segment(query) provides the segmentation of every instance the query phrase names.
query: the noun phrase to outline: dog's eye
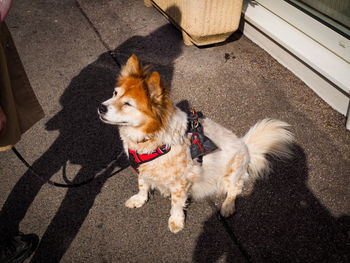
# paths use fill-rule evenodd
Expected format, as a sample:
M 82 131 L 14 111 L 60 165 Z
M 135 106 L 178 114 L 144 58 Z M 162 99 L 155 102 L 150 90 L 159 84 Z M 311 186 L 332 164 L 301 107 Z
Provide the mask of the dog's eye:
M 119 92 L 115 91 L 113 92 L 113 96 L 117 96 L 117 93 Z
M 124 106 L 130 106 L 132 105 L 128 102 L 126 102 L 125 101 Z

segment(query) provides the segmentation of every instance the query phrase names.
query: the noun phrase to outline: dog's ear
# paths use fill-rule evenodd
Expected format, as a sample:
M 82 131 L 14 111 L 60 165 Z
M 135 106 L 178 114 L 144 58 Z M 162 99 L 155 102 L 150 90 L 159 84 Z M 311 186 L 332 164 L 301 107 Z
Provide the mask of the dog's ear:
M 147 81 L 148 91 L 151 99 L 154 101 L 159 103 L 161 101 L 162 93 L 163 95 L 164 86 L 158 73 L 159 72 L 153 72 L 150 76 Z
M 126 77 L 132 75 L 139 75 L 141 71 L 141 66 L 139 61 L 136 55 L 134 53 L 128 60 L 126 64 L 122 69 L 120 74 L 122 75 L 120 76 Z

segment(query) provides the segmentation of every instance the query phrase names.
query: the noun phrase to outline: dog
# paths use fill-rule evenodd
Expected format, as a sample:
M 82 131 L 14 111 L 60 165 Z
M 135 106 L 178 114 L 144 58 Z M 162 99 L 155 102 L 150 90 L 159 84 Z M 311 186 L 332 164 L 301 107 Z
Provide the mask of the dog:
M 273 155 L 279 158 L 289 158 L 292 154 L 289 146 L 293 141 L 293 135 L 288 129 L 289 125 L 281 120 L 265 119 L 260 121 L 252 127 L 244 137 L 239 138 L 229 130 L 207 118 L 200 119 L 200 123 L 206 136 L 214 142 L 217 147 L 215 151 L 203 156 L 202 162 L 192 159 L 190 153 L 191 135 L 188 131 L 188 115 L 172 104 L 168 90 L 157 72 L 149 73 L 147 68 L 143 67 L 136 56 L 132 55 L 122 69 L 114 89 L 113 96 L 98 106 L 98 117 L 105 123 L 119 126 L 120 136 L 126 153 L 137 165 L 133 167 L 138 174 L 138 192 L 126 201 L 125 205 L 130 208 L 138 208 L 145 204 L 151 189 L 157 189 L 165 196 L 171 196 L 171 208 L 168 226 L 171 232 L 176 233 L 184 228 L 185 218 L 184 210 L 189 196 L 194 200 L 221 195 L 226 196 L 220 210 L 222 216 L 227 217 L 235 212 L 235 198 L 241 193 L 244 184 L 247 180 L 256 178 L 268 172 L 270 168 L 266 155 Z

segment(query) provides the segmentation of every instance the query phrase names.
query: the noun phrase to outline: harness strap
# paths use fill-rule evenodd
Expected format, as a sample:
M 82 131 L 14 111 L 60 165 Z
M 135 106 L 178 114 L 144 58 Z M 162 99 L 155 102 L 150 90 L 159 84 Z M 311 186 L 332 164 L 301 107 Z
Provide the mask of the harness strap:
M 172 147 L 168 147 L 165 145 L 162 146 L 157 148 L 156 150 L 149 154 L 138 154 L 137 152 L 130 149 L 128 149 L 129 155 L 129 160 L 132 167 L 135 171 L 137 173 L 139 173 L 138 167 L 142 164 L 153 160 L 169 152 L 171 148 Z

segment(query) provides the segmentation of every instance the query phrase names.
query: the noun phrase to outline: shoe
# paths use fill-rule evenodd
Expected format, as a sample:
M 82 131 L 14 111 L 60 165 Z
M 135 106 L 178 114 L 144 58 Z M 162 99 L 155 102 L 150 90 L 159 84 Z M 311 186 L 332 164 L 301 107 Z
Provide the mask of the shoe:
M 37 247 L 39 240 L 38 236 L 34 234 L 30 234 L 26 235 L 20 234 L 11 238 L 10 238 L 0 246 L 0 263 L 21 263 L 33 253 Z

